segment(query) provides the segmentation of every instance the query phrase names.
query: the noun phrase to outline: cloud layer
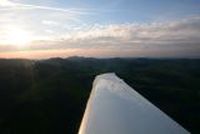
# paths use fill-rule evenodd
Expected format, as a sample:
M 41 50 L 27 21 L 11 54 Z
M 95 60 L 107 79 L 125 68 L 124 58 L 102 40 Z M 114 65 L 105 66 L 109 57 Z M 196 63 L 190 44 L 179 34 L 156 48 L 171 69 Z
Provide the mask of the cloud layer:
M 189 56 L 194 57 L 200 57 L 200 15 L 192 16 L 181 19 L 173 20 L 142 23 L 111 23 L 103 24 L 91 23 L 86 23 L 82 20 L 83 16 L 87 17 L 94 14 L 89 10 L 83 9 L 67 9 L 45 6 L 41 6 L 18 3 L 7 0 L 0 0 L 0 53 L 2 53 L 22 50 L 27 51 L 40 51 L 68 49 L 76 49 L 85 51 L 88 50 L 96 51 L 97 50 L 111 53 L 115 53 L 119 55 L 130 56 L 146 56 L 150 55 L 159 56 L 181 56 L 185 57 Z M 14 45 L 11 45 L 4 40 L 11 30 L 12 32 L 12 27 L 19 27 L 25 31 L 29 31 L 32 36 L 32 40 L 21 49 Z
M 46 40 L 41 41 L 37 41 L 30 46 L 31 49 L 78 49 L 76 48 L 87 49 L 91 48 L 94 49 L 110 49 L 123 51 L 130 50 L 139 51 L 144 53 L 151 52 L 156 52 L 162 55 L 162 53 L 172 53 L 172 55 L 194 55 L 199 55 L 200 51 L 200 17 L 195 16 L 185 19 L 173 21 L 159 23 L 139 24 L 135 23 L 119 24 L 101 25 L 87 26 L 77 28 L 63 35 L 59 38 L 54 38 L 56 39 L 50 41 Z

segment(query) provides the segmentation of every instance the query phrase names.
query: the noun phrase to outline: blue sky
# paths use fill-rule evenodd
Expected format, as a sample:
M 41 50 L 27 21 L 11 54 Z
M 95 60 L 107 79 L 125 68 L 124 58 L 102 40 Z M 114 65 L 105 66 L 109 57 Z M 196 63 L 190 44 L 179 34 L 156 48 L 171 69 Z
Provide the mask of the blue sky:
M 33 58 L 47 58 L 44 56 L 42 57 L 42 53 L 48 53 L 52 50 L 53 56 L 64 57 L 81 54 L 83 56 L 90 56 L 101 57 L 101 55 L 111 56 L 136 57 L 200 57 L 200 1 L 198 0 L 97 0 L 42 0 L 0 0 L 0 57 L 20 57 L 18 53 L 33 53 Z M 40 53 L 40 57 L 36 56 Z M 64 51 L 64 50 L 66 50 L 66 56 Z M 98 55 L 96 54 L 98 50 Z
M 20 0 L 22 1 L 17 0 L 16 2 L 22 2 L 20 3 L 35 5 L 52 7 L 66 9 L 70 9 L 72 8 L 85 10 L 91 14 L 82 19 L 84 20 L 83 21 L 90 23 L 94 22 L 95 24 L 95 21 L 99 23 L 107 23 L 111 22 L 114 23 L 139 22 L 146 22 L 158 20 L 164 20 L 180 18 L 189 16 L 194 15 L 199 15 L 200 13 L 200 1 L 198 0 L 48 0 L 44 1 L 38 0 L 30 1 L 32 0 Z

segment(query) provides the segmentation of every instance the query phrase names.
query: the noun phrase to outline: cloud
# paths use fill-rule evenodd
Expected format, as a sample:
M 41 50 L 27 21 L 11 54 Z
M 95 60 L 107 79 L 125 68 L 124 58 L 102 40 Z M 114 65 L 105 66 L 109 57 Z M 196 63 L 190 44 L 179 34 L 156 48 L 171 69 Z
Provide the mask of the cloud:
M 42 20 L 42 24 L 50 26 L 58 26 L 60 24 L 58 22 L 50 20 Z
M 75 8 L 71 9 L 66 9 L 54 7 L 44 6 L 35 5 L 27 4 L 20 3 L 11 1 L 12 0 L 0 0 L 0 7 L 5 7 L 1 9 L 0 10 L 8 10 L 10 9 L 6 9 L 4 8 L 16 9 L 20 10 L 21 8 L 21 10 L 26 9 L 36 9 L 49 10 L 61 12 L 64 12 L 72 14 L 87 14 L 89 13 L 85 11 L 87 10 Z
M 87 49 L 88 44 L 93 44 L 95 48 L 96 46 L 101 47 L 100 44 L 106 44 L 107 46 L 111 46 L 116 48 L 120 46 L 126 47 L 126 45 L 132 47 L 136 45 L 148 45 L 154 47 L 153 46 L 157 45 L 161 46 L 168 45 L 172 46 L 184 44 L 196 44 L 200 43 L 200 17 L 192 17 L 186 19 L 168 22 L 158 23 L 139 24 L 135 23 L 121 24 L 101 25 L 87 26 L 81 28 L 77 28 L 77 30 L 72 31 L 62 35 L 62 39 L 60 39 L 56 40 L 60 43 L 64 44 L 68 44 L 69 42 L 75 44 L 83 44 L 82 47 L 86 47 Z
M 162 56 L 162 54 L 167 55 L 183 55 L 187 56 L 191 55 L 200 56 L 200 17 L 196 16 L 190 17 L 185 19 L 173 21 L 158 23 L 158 22 L 142 24 L 135 23 L 119 24 L 101 25 L 97 24 L 93 26 L 83 26 L 85 27 L 75 29 L 75 30 L 65 34 L 61 37 L 50 41 L 46 40 L 41 40 L 36 42 L 32 44 L 30 48 L 38 50 L 39 49 L 45 50 L 46 49 L 95 49 L 99 50 L 103 49 L 107 49 L 117 50 L 122 52 L 126 52 L 128 50 L 136 51 L 142 54 L 154 53 L 158 55 Z
M 18 12 L 13 13 L 12 10 L 18 10 L 19 12 L 18 18 L 15 20 L 16 26 L 18 23 L 25 26 L 24 21 L 31 27 L 30 31 L 31 31 L 37 35 L 32 42 L 22 49 L 27 50 L 43 50 L 74 49 L 81 49 L 85 51 L 89 49 L 95 49 L 100 50 L 105 49 L 109 50 L 118 51 L 125 54 L 125 53 L 129 52 L 129 56 L 133 53 L 132 55 L 138 54 L 143 55 L 141 54 L 149 55 L 147 54 L 164 55 L 186 55 L 184 56 L 193 55 L 198 55 L 200 58 L 200 16 L 193 16 L 182 19 L 170 21 L 160 22 L 138 23 L 107 24 L 87 24 L 74 23 L 73 22 L 82 20 L 78 17 L 81 15 L 89 15 L 88 10 L 76 9 L 66 9 L 44 6 L 30 5 L 26 4 L 16 3 L 6 0 L 1 0 L 0 4 L 2 12 L 0 14 L 0 34 L 3 35 L 5 31 L 8 32 L 8 30 L 3 30 L 8 23 L 13 21 L 13 16 L 15 16 Z M 0 44 L 0 51 L 17 51 L 16 47 L 12 47 L 8 45 L 4 44 Z M 67 23 L 71 19 L 72 23 Z M 35 12 L 28 12 L 32 10 Z M 34 17 L 34 20 L 30 19 Z M 22 7 L 24 9 L 19 9 Z M 43 12 L 37 10 L 39 9 Z M 2 38 L 0 36 L 0 41 Z M 25 13 L 22 11 L 25 10 Z M 35 13 L 37 16 L 36 18 Z
M 14 5 L 17 5 L 9 0 L 0 0 L 0 6 L 5 7 L 16 6 Z
M 9 40 L 6 40 L 6 36 L 9 36 L 9 33 L 11 33 L 13 27 L 21 29 L 32 33 L 33 39 L 39 40 L 42 38 L 52 38 L 48 36 L 58 36 L 54 34 L 63 34 L 64 30 L 64 25 L 67 25 L 71 23 L 75 24 L 80 22 L 82 16 L 87 14 L 89 12 L 84 9 L 73 8 L 69 9 L 60 8 L 47 6 L 43 6 L 27 4 L 21 3 L 23 2 L 18 0 L 13 1 L 9 0 L 0 0 L 0 45 L 5 45 L 5 42 L 9 42 Z
M 79 19 L 80 16 L 87 15 L 91 14 L 88 9 L 78 8 L 63 8 L 47 6 L 43 6 L 35 4 L 29 4 L 23 3 L 19 1 L 4 0 L 0 0 L 0 15 L 9 14 L 7 13 L 12 14 L 16 16 L 22 16 L 23 13 L 23 16 L 28 16 L 28 14 L 37 14 L 38 18 L 39 17 L 41 16 L 45 18 L 45 15 L 48 16 L 46 17 L 53 16 L 57 16 L 57 18 L 60 16 L 64 17 L 64 19 L 67 18 L 68 20 L 77 21 L 77 22 L 82 20 Z M 35 16 L 34 19 L 37 19 Z M 60 19 L 61 18 L 57 19 L 60 20 Z

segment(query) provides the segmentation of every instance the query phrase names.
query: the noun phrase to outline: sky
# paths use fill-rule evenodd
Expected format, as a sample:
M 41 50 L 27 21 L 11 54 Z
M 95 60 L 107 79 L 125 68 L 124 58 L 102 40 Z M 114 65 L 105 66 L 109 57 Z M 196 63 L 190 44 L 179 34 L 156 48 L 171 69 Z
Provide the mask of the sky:
M 42 0 L 0 0 L 0 58 L 22 58 L 41 59 L 53 57 L 86 56 L 84 57 L 100 57 L 104 58 L 109 57 L 163 57 L 188 58 L 200 58 L 200 0 Z

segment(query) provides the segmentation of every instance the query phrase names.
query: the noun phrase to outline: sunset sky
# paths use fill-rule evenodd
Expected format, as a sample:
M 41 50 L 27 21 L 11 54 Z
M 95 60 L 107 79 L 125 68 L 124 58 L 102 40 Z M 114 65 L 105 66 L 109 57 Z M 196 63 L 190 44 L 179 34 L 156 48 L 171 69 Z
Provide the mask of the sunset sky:
M 0 0 L 0 58 L 40 58 L 77 56 L 96 57 L 176 57 L 187 58 L 200 57 L 200 0 Z

